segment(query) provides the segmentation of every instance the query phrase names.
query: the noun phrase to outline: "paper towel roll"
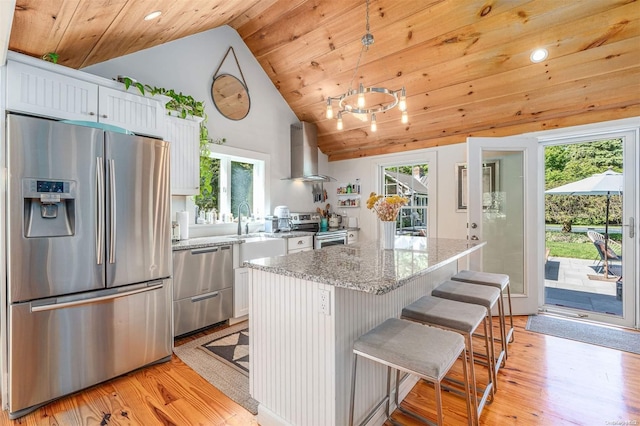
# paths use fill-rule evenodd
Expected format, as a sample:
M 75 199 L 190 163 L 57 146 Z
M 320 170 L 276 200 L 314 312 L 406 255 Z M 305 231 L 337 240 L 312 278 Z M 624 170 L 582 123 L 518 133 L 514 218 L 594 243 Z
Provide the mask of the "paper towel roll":
M 176 212 L 176 218 L 178 223 L 180 227 L 180 240 L 184 240 L 189 238 L 189 215 L 187 211 Z

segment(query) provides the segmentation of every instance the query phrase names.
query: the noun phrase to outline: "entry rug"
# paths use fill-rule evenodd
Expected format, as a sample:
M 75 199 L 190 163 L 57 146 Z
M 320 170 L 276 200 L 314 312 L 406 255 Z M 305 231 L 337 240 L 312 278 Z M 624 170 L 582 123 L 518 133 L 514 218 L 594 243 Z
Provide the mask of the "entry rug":
M 258 402 L 251 397 L 249 392 L 248 361 L 248 331 L 246 321 L 220 331 L 200 338 L 174 348 L 174 352 L 181 360 L 223 393 L 253 414 L 257 414 Z M 237 350 L 232 346 L 246 346 Z M 240 356 L 246 350 L 246 356 Z M 216 348 L 216 353 L 210 349 Z M 219 354 L 223 354 L 221 358 Z
M 527 323 L 526 330 L 596 345 L 633 353 L 640 354 L 640 332 L 631 330 L 627 330 L 592 324 L 545 315 L 529 315 Z

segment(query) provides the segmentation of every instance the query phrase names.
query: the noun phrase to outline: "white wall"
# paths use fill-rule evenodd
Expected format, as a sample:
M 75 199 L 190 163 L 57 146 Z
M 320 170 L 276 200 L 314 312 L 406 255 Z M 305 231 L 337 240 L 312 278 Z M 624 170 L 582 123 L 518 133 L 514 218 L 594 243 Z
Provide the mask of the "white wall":
M 292 211 L 315 211 L 317 206 L 324 208 L 326 203 L 313 203 L 310 184 L 280 180 L 290 176 L 290 145 L 289 126 L 298 120 L 252 54 L 234 29 L 225 26 L 84 68 L 83 71 L 109 78 L 126 75 L 152 86 L 171 88 L 205 101 L 208 118 L 207 124 L 212 138 L 227 138 L 227 146 L 270 154 L 271 162 L 268 203 L 263 210 L 272 212 L 276 205 L 288 205 Z M 423 155 L 437 155 L 437 188 L 429 188 L 435 195 L 439 237 L 466 238 L 466 213 L 455 212 L 455 184 L 454 163 L 465 161 L 466 153 L 464 144 L 449 146 L 384 156 L 379 156 L 328 163 L 326 154 L 319 153 L 319 173 L 335 177 L 339 182 L 325 184 L 329 197 L 327 202 L 337 207 L 336 189 L 339 183 L 349 183 L 360 177 L 362 189 L 362 207 L 347 209 L 331 208 L 339 213 L 344 211 L 350 216 L 357 215 L 362 230 L 361 239 L 376 239 L 378 223 L 374 213 L 366 209 L 365 202 L 370 191 L 378 191 L 374 164 L 410 157 L 416 159 Z M 252 106 L 247 117 L 239 121 L 227 120 L 214 107 L 210 93 L 213 76 L 229 46 L 233 46 L 248 87 Z M 233 233 L 233 227 L 210 227 L 204 227 L 196 234 L 192 231 L 190 236 Z M 220 70 L 241 78 L 232 56 L 228 56 Z M 182 210 L 187 206 L 185 197 L 174 197 L 172 211 Z
M 340 161 L 328 163 L 329 175 L 336 177 L 339 182 L 328 185 L 329 200 L 332 204 L 336 202 L 335 189 L 339 183 L 346 183 L 353 182 L 359 178 L 361 183 L 362 202 L 360 208 L 343 209 L 350 216 L 354 215 L 358 217 L 361 230 L 360 235 L 361 240 L 372 240 L 376 238 L 379 225 L 376 214 L 366 208 L 366 200 L 371 192 L 379 192 L 378 180 L 376 166 L 381 163 L 398 162 L 396 163 L 409 162 L 419 163 L 426 159 L 435 159 L 435 167 L 430 162 L 429 167 L 430 174 L 435 169 L 435 178 L 429 176 L 429 205 L 435 205 L 435 213 L 437 224 L 437 238 L 466 238 L 466 212 L 456 212 L 455 163 L 466 162 L 466 144 L 457 144 L 442 147 L 410 151 L 402 153 Z
M 290 177 L 290 125 L 299 121 L 235 30 L 228 26 L 224 26 L 84 68 L 83 71 L 109 78 L 126 75 L 146 84 L 181 91 L 205 102 L 205 109 L 208 115 L 207 127 L 212 138 L 226 138 L 227 146 L 271 154 L 271 178 L 268 183 L 270 195 L 267 199 L 267 205 L 259 210 L 271 212 L 276 205 L 288 205 L 292 211 L 306 211 L 312 208 L 311 188 L 303 184 L 280 179 Z M 214 74 L 229 47 L 233 47 L 249 90 L 251 105 L 247 118 L 238 121 L 230 120 L 221 115 L 214 106 L 210 92 Z M 241 79 L 233 56 L 230 52 L 218 73 L 229 73 Z M 174 197 L 173 211 L 184 209 L 185 197 Z M 319 152 L 319 172 L 326 174 L 327 157 Z

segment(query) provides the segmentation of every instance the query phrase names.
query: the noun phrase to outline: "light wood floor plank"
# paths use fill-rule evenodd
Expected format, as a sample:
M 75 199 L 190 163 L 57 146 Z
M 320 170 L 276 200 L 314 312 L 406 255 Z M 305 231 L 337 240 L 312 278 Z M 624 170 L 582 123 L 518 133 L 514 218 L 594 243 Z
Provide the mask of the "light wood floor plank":
M 640 424 L 640 356 L 592 345 L 526 331 L 526 317 L 516 317 L 516 341 L 511 344 L 507 364 L 499 373 L 499 389 L 494 402 L 486 406 L 481 418 L 481 425 L 561 425 L 614 424 L 619 421 Z M 174 356 L 170 362 L 139 370 L 56 401 L 16 421 L 9 421 L 6 412 L 0 413 L 0 425 L 74 426 L 79 425 L 159 425 L 168 426 L 199 425 L 232 426 L 258 425 L 253 416 L 214 387 Z M 435 420 L 432 388 L 424 383 L 418 383 L 403 404 L 408 408 Z M 444 394 L 444 415 L 446 425 L 467 425 L 466 411 L 463 399 L 449 393 Z M 222 329 L 218 327 L 178 340 L 178 345 Z M 409 418 L 395 413 L 394 417 L 410 426 L 420 424 Z M 481 367 L 477 373 L 484 382 L 484 372 Z M 454 376 L 460 377 L 460 368 L 456 365 Z

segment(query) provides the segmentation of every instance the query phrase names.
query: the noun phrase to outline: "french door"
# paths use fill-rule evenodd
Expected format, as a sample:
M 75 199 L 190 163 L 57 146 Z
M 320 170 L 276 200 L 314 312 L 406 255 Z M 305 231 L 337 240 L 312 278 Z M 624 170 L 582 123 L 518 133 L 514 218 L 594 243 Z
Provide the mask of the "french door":
M 617 298 L 615 302 L 600 302 L 592 308 L 586 303 L 582 310 L 579 305 L 564 309 L 553 303 L 548 304 L 544 309 L 562 314 L 576 315 L 587 320 L 629 327 L 637 327 L 638 323 L 639 290 L 638 239 L 637 209 L 638 201 L 638 183 L 639 153 L 637 149 L 638 139 L 637 130 L 621 130 L 606 128 L 599 130 L 546 138 L 541 138 L 541 143 L 544 147 L 575 144 L 586 144 L 590 142 L 605 140 L 620 140 L 622 145 L 622 169 L 623 183 L 617 192 L 622 200 L 622 226 L 619 230 L 621 246 L 620 254 L 622 259 L 618 266 L 622 268 L 615 271 L 623 278 L 612 278 L 601 281 L 593 281 L 602 290 L 593 290 L 597 292 L 605 291 L 605 298 L 612 299 Z M 602 274 L 598 274 L 597 271 L 586 276 L 593 280 L 602 279 Z M 621 305 L 621 313 L 617 308 L 612 310 L 612 303 Z M 584 290 L 579 292 L 581 296 L 587 294 Z
M 480 253 L 470 258 L 471 269 L 508 274 L 510 278 L 514 314 L 534 314 L 544 305 L 544 271 L 545 249 L 544 194 L 544 145 L 612 138 L 622 138 L 624 151 L 623 164 L 624 174 L 622 216 L 622 269 L 623 281 L 622 290 L 623 314 L 619 316 L 590 312 L 582 316 L 590 320 L 637 328 L 640 323 L 640 256 L 638 244 L 638 212 L 640 208 L 640 197 L 637 189 L 640 185 L 640 153 L 637 121 L 624 120 L 623 126 L 617 123 L 590 125 L 532 137 L 478 138 L 467 138 L 468 179 L 468 238 L 482 240 L 488 242 Z
M 470 269 L 482 271 L 506 274 L 510 277 L 513 313 L 520 315 L 536 313 L 539 307 L 540 267 L 535 260 L 540 257 L 538 239 L 536 230 L 541 222 L 538 205 L 539 179 L 537 165 L 539 158 L 537 138 L 509 137 L 505 138 L 467 138 L 468 180 L 468 237 L 473 240 L 478 239 L 487 243 L 479 254 L 470 257 Z

